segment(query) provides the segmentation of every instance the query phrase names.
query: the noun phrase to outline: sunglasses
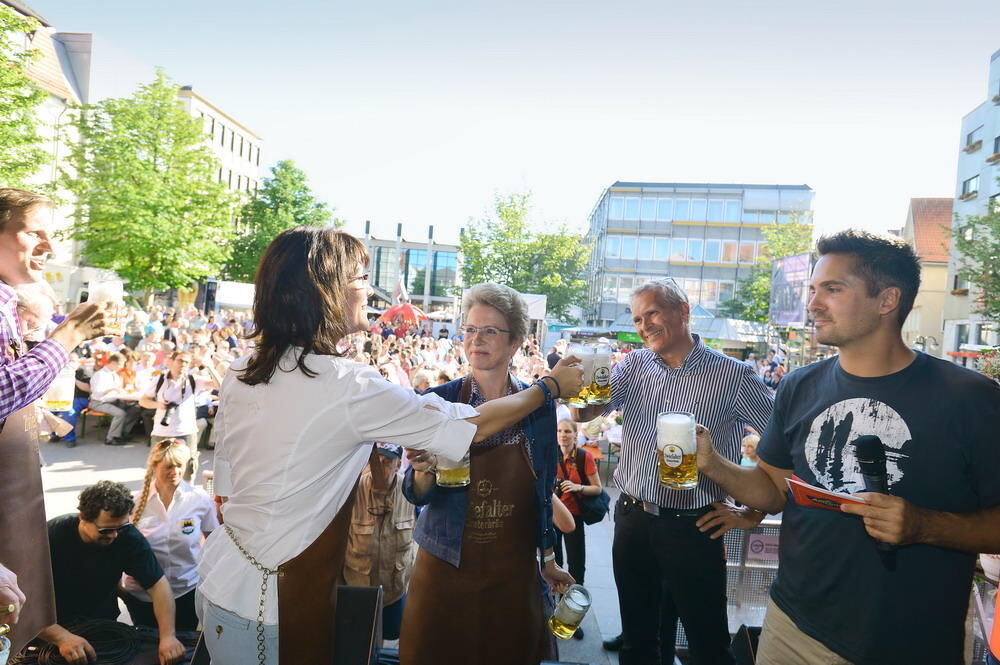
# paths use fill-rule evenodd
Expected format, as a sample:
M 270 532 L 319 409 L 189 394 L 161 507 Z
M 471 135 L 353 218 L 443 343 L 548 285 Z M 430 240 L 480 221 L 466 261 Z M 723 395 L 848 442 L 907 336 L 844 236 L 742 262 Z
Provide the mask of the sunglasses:
M 102 535 L 108 535 L 112 533 L 117 534 L 131 527 L 133 525 L 129 522 L 118 526 L 108 527 L 98 527 L 97 532 Z

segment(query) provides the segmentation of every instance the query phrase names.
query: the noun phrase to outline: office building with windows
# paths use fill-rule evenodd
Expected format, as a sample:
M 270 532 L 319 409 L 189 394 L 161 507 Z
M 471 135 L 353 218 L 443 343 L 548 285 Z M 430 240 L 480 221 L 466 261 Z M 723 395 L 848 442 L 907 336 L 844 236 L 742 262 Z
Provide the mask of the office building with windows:
M 218 180 L 226 184 L 231 191 L 238 192 L 245 199 L 251 198 L 260 186 L 260 171 L 262 139 L 242 123 L 194 91 L 191 85 L 181 87 L 178 91 L 178 97 L 183 107 L 192 117 L 200 119 L 203 123 L 209 146 L 219 160 Z
M 366 222 L 366 229 L 364 238 L 370 259 L 369 278 L 375 294 L 369 303 L 380 309 L 395 303 L 393 297 L 398 288 L 401 276 L 411 302 L 427 312 L 456 310 L 456 285 L 458 281 L 458 246 L 440 243 L 433 240 L 433 227 L 429 227 L 427 240 L 422 242 L 409 241 L 403 238 L 402 224 L 397 225 L 397 236 L 392 239 L 379 239 L 370 235 L 370 224 Z
M 1000 206 L 1000 185 L 997 180 L 1000 175 L 1000 81 L 1000 51 L 996 51 L 990 61 L 986 99 L 962 119 L 959 141 L 958 168 L 954 206 L 954 225 L 962 232 L 971 234 L 973 229 L 964 223 L 969 216 L 979 216 Z M 944 336 L 943 347 L 947 357 L 964 364 L 977 355 L 979 347 L 1000 344 L 996 322 L 990 322 L 975 312 L 976 293 L 959 273 L 962 258 L 953 242 L 950 249 L 948 267 L 948 283 L 950 290 L 944 305 Z
M 609 325 L 627 311 L 631 290 L 651 278 L 672 276 L 687 293 L 692 305 L 698 304 L 710 312 L 733 297 L 737 280 L 746 275 L 768 251 L 761 229 L 772 224 L 793 223 L 812 224 L 813 189 L 805 185 L 766 185 L 616 182 L 603 193 L 590 215 L 588 237 L 592 247 L 589 269 L 591 289 L 585 317 L 590 325 Z

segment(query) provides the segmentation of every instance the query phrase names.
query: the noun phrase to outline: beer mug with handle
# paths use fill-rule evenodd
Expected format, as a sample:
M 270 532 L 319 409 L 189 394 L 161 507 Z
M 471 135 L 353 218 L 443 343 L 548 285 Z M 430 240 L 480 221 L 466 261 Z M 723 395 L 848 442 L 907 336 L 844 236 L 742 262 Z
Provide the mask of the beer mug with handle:
M 592 603 L 589 591 L 581 585 L 571 585 L 561 599 L 548 623 L 551 632 L 560 639 L 569 639 L 575 634 Z
M 698 480 L 697 458 L 696 425 L 694 415 L 690 413 L 677 411 L 667 411 L 659 414 L 657 421 L 657 458 L 660 482 L 667 488 L 681 490 L 690 490 L 696 488 Z
M 470 454 L 467 452 L 461 460 L 452 460 L 439 455 L 437 458 L 436 475 L 436 482 L 438 486 L 445 487 L 464 487 L 469 485 L 471 481 L 471 461 Z
M 592 376 L 586 400 L 589 405 L 603 405 L 611 401 L 611 387 L 610 383 L 611 369 L 611 347 L 607 344 L 597 344 L 593 349 L 593 356 Z
M 124 300 L 124 292 L 123 281 L 106 281 L 104 282 L 94 282 L 89 285 L 87 302 L 105 305 L 108 309 L 108 323 L 106 329 L 107 334 L 123 336 L 126 312 Z
M 583 370 L 582 382 L 580 391 L 577 395 L 568 397 L 565 401 L 568 405 L 577 408 L 585 408 L 588 403 L 588 397 L 593 380 L 594 374 L 594 347 L 584 344 L 571 344 L 567 351 L 567 356 L 574 356 L 580 359 Z

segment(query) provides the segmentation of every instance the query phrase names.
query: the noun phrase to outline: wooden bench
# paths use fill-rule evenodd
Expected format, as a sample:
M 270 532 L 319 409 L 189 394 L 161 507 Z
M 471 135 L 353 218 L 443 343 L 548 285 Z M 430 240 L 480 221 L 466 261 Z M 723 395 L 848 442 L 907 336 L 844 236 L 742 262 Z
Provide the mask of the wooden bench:
M 88 407 L 81 409 L 79 418 L 80 428 L 80 438 L 84 437 L 86 432 L 86 423 L 88 415 L 100 418 L 102 417 L 110 419 L 111 415 L 106 413 L 91 409 Z

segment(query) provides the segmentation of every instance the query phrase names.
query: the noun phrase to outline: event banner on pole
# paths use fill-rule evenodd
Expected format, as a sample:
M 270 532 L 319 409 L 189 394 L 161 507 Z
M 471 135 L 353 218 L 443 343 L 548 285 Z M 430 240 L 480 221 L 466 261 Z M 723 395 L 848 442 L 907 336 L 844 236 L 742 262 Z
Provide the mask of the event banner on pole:
M 811 271 L 811 254 L 801 254 L 773 260 L 772 269 L 772 284 L 770 304 L 770 324 L 773 326 L 799 328 L 805 327 L 808 319 L 807 310 L 809 295 L 808 289 Z

